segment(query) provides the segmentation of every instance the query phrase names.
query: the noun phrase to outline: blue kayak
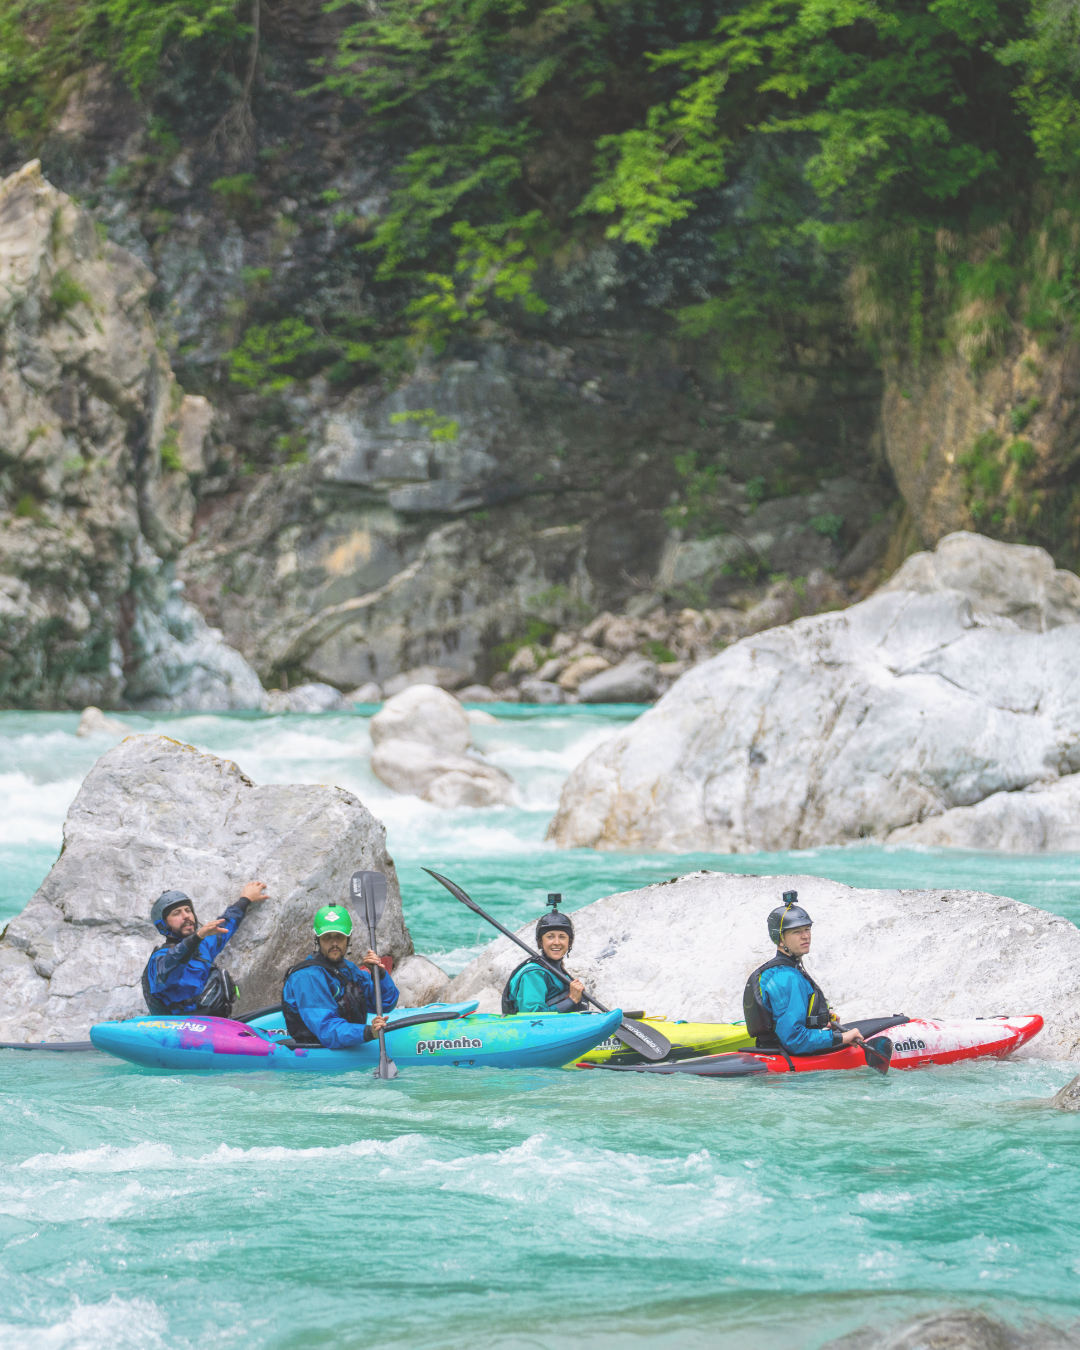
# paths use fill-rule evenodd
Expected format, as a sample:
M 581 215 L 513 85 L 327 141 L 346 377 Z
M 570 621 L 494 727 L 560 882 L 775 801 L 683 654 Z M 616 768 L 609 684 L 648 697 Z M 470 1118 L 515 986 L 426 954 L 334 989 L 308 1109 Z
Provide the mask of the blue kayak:
M 605 1039 L 622 1020 L 621 1010 L 605 1014 L 520 1014 L 508 1016 L 475 1013 L 476 1001 L 470 1004 L 430 1005 L 426 1008 L 394 1009 L 385 1034 L 387 1053 L 400 1069 L 434 1066 L 522 1068 L 563 1066 Z M 121 1022 L 98 1023 L 89 1030 L 94 1047 L 138 1065 L 172 1070 L 326 1072 L 376 1069 L 380 1057 L 377 1039 L 348 1051 L 293 1045 L 285 1040 L 279 1014 L 256 1020 L 280 1023 L 269 1027 L 226 1019 L 189 1014 L 173 1016 L 150 1015 Z

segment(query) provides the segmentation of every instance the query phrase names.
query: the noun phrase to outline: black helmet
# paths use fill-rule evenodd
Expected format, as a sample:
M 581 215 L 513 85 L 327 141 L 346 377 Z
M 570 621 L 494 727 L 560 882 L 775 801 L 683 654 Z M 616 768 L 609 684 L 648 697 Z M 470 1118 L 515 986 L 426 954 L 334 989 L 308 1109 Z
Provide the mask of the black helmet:
M 154 903 L 151 912 L 151 920 L 155 926 L 163 935 L 167 935 L 168 931 L 165 921 L 169 912 L 173 909 L 183 904 L 191 905 L 194 913 L 193 901 L 184 892 L 176 890 L 163 892 Z
M 768 933 L 773 944 L 779 946 L 783 933 L 795 929 L 812 926 L 812 920 L 807 912 L 797 904 L 798 894 L 794 890 L 783 893 L 783 904 L 772 911 L 768 917 Z
M 545 914 L 538 920 L 535 930 L 535 939 L 539 947 L 544 933 L 556 930 L 565 931 L 569 936 L 569 943 L 568 952 L 572 947 L 574 939 L 574 929 L 571 919 L 556 908 L 563 898 L 560 893 L 549 893 L 547 903 L 552 906 L 551 912 Z

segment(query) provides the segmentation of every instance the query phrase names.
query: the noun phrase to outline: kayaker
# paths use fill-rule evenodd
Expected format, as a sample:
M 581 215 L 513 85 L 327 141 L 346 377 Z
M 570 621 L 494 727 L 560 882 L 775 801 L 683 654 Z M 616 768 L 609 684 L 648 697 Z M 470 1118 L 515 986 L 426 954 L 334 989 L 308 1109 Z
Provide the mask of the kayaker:
M 281 998 L 287 1032 L 298 1045 L 319 1045 L 331 1049 L 347 1049 L 373 1039 L 386 1024 L 385 1016 L 366 1021 L 376 1002 L 373 973 L 346 959 L 353 919 L 344 906 L 324 906 L 317 911 L 312 922 L 317 944 L 315 953 L 287 971 Z M 399 992 L 374 950 L 368 949 L 362 965 L 378 969 L 383 1012 L 391 1011 L 399 1000 Z
M 532 957 L 513 970 L 502 993 L 502 1014 L 507 1015 L 515 1013 L 550 1012 L 566 1013 L 583 1011 L 582 997 L 584 986 L 581 980 L 571 979 L 569 987 Z M 536 942 L 541 952 L 551 964 L 562 970 L 564 959 L 573 945 L 574 929 L 570 918 L 557 909 L 562 895 L 552 893 L 547 897 L 552 909 L 538 920 L 535 930 Z
M 230 1016 L 234 993 L 228 974 L 212 964 L 244 918 L 250 904 L 263 902 L 268 897 L 267 886 L 259 880 L 245 884 L 238 900 L 229 906 L 221 917 L 200 926 L 190 897 L 180 890 L 166 891 L 155 901 L 151 911 L 151 922 L 165 938 L 165 944 L 151 954 L 142 975 L 142 988 L 148 1011 L 157 1014 L 199 1011 L 208 1016 Z
M 784 892 L 783 903 L 768 915 L 768 934 L 777 949 L 776 955 L 753 972 L 746 983 L 743 999 L 744 1014 L 749 1034 L 755 1037 L 757 1049 L 786 1051 L 790 1055 L 811 1055 L 839 1048 L 864 1039 L 858 1030 L 841 1031 L 822 990 L 803 968 L 802 961 L 811 947 L 812 918 L 797 902 L 797 891 Z

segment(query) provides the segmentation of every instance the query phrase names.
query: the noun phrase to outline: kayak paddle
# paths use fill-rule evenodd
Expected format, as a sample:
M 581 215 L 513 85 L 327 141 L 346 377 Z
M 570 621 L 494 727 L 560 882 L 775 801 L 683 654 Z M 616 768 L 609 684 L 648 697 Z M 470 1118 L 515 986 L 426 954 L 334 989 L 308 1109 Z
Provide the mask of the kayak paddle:
M 865 1057 L 867 1065 L 883 1075 L 887 1073 L 890 1066 L 893 1050 L 893 1043 L 887 1036 L 877 1036 L 859 1043 Z
M 671 1052 L 671 1043 L 651 1027 L 645 1027 L 636 1022 L 630 1022 L 625 1018 L 612 1034 L 621 1042 L 650 1061 L 659 1061 Z M 430 869 L 424 868 L 426 872 L 446 888 L 451 894 L 516 944 L 534 960 L 548 970 L 569 987 L 572 979 L 484 911 L 455 883 Z M 610 1012 L 607 1008 L 590 995 L 583 993 L 582 999 L 601 1012 Z
M 371 949 L 377 953 L 376 938 L 377 925 L 385 908 L 387 893 L 386 875 L 376 872 L 359 871 L 353 874 L 350 883 L 353 897 L 358 909 L 364 916 L 368 929 Z M 387 1058 L 384 1033 L 381 1029 L 378 1033 L 380 1056 L 376 1076 L 381 1079 L 391 1079 L 397 1076 L 397 1066 Z M 377 968 L 372 971 L 377 1016 L 382 1017 L 381 987 L 381 971 Z

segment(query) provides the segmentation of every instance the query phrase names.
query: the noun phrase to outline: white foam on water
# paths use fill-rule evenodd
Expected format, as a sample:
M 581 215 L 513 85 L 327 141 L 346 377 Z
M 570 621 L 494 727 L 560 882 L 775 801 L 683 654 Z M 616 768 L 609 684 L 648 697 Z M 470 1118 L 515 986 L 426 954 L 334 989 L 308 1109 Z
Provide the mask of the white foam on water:
M 168 1324 L 164 1313 L 154 1302 L 143 1298 L 123 1299 L 114 1293 L 106 1302 L 87 1305 L 78 1300 L 64 1318 L 46 1327 L 0 1322 L 0 1343 L 23 1350 L 158 1350 L 175 1350 L 175 1342 L 166 1338 Z
M 0 843 L 50 844 L 59 849 L 63 838 L 63 822 L 81 783 L 81 778 L 67 777 L 55 781 L 37 782 L 21 772 L 0 773 Z
M 187 1171 L 192 1168 L 247 1162 L 288 1163 L 291 1167 L 303 1160 L 325 1160 L 335 1158 L 398 1157 L 422 1142 L 422 1135 L 407 1134 L 388 1141 L 358 1140 L 345 1145 L 292 1148 L 282 1145 L 239 1148 L 223 1143 L 210 1152 L 197 1156 L 176 1153 L 170 1144 L 149 1141 L 125 1147 L 110 1145 L 80 1151 L 37 1154 L 17 1164 L 14 1170 L 50 1173 L 113 1173 Z

